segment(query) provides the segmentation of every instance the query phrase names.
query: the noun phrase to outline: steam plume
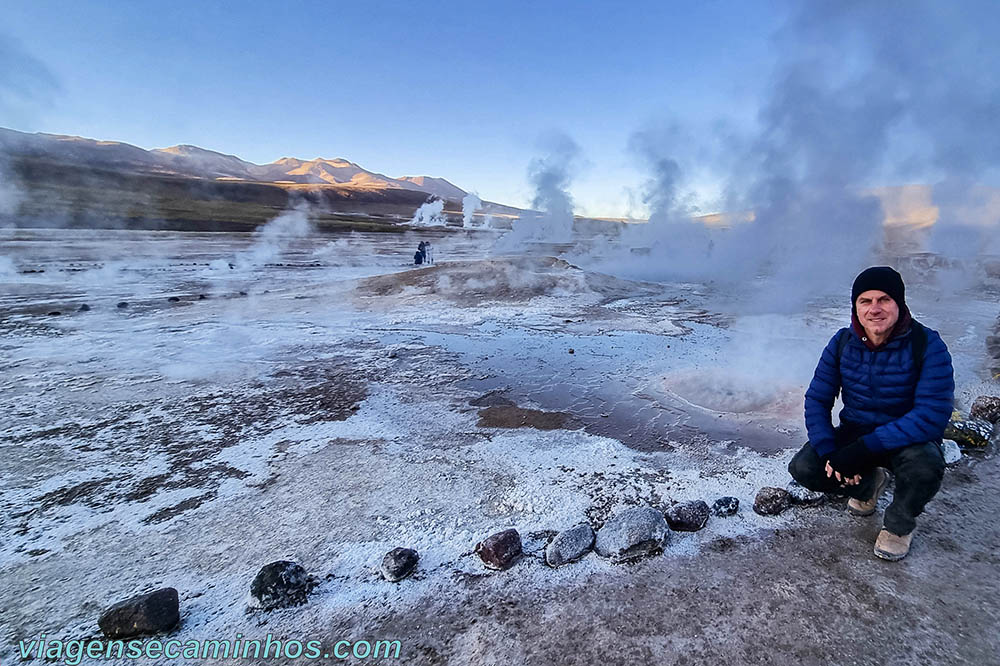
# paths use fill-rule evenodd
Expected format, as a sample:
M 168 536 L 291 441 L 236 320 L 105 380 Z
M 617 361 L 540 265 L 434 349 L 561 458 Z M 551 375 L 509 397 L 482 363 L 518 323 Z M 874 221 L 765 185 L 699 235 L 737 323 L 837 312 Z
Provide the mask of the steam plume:
M 572 138 L 562 132 L 552 132 L 540 140 L 544 155 L 533 160 L 529 166 L 529 181 L 536 187 L 532 205 L 540 214 L 524 216 L 513 223 L 512 231 L 504 235 L 498 244 L 498 249 L 513 249 L 523 241 L 542 240 L 553 242 L 564 242 L 572 239 L 573 225 L 573 202 L 568 190 L 580 156 L 580 148 Z
M 410 224 L 416 226 L 442 226 L 446 225 L 446 219 L 443 214 L 444 200 L 437 198 L 433 198 L 420 206 L 411 220 Z
M 463 225 L 466 227 L 474 226 L 474 212 L 482 206 L 482 201 L 476 194 L 468 193 L 463 199 L 462 203 L 463 209 Z
M 840 290 L 861 267 L 885 258 L 882 201 L 871 191 L 872 185 L 918 179 L 931 183 L 939 215 L 932 240 L 941 250 L 944 237 L 966 250 L 994 245 L 1000 210 L 994 199 L 975 195 L 977 183 L 996 181 L 1000 164 L 1000 138 L 991 120 L 1000 116 L 1000 87 L 995 69 L 980 63 L 1000 61 L 1000 47 L 993 37 L 999 20 L 987 2 L 965 5 L 960 9 L 940 3 L 864 3 L 827 1 L 804 3 L 774 40 L 780 57 L 752 130 L 726 132 L 712 151 L 686 145 L 685 133 L 646 128 L 634 134 L 630 146 L 650 175 L 643 200 L 650 206 L 650 226 L 629 228 L 627 244 L 649 248 L 646 261 L 617 261 L 618 267 L 647 278 L 710 279 L 742 286 L 770 277 L 782 290 L 762 289 L 751 305 L 767 310 L 794 308 L 812 296 Z M 708 152 L 726 188 L 716 208 L 731 213 L 717 228 L 689 219 L 694 212 L 682 192 L 692 156 Z M 971 220 L 978 220 L 975 233 L 957 231 Z

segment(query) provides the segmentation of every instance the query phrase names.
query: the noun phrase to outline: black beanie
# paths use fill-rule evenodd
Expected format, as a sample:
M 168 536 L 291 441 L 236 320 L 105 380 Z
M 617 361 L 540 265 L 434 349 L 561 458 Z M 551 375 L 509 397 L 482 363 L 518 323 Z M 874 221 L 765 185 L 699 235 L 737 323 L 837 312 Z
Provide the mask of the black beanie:
M 870 290 L 879 290 L 884 292 L 894 299 L 901 312 L 905 307 L 905 288 L 901 275 L 891 267 L 882 266 L 878 267 L 870 267 L 859 274 L 855 280 L 852 289 L 852 312 L 856 313 L 856 302 L 860 294 Z

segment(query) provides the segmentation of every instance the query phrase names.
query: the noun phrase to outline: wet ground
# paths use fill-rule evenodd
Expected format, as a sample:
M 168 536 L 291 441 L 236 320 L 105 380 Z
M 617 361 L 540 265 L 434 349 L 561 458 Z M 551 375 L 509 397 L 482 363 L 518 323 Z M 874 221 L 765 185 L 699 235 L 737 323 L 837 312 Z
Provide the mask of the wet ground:
M 434 236 L 438 264 L 417 269 L 409 263 L 419 236 L 313 236 L 0 230 L 0 456 L 0 611 L 4 659 L 10 659 L 20 638 L 93 636 L 101 607 L 158 585 L 174 585 L 181 593 L 180 639 L 277 633 L 321 639 L 399 637 L 406 663 L 939 663 L 996 663 L 996 461 L 967 460 L 952 470 L 923 525 L 913 557 L 893 567 L 870 556 L 878 519 L 850 520 L 838 504 L 763 518 L 748 510 L 758 487 L 786 484 L 785 463 L 802 440 L 801 397 L 820 351 L 846 315 L 838 300 L 820 301 L 795 314 L 739 313 L 732 299 L 704 285 L 633 282 L 535 252 L 528 256 L 494 255 L 492 233 Z M 662 556 L 626 568 L 594 557 L 554 571 L 540 563 L 546 537 L 585 519 L 596 526 L 621 507 L 720 497 L 737 496 L 744 507 L 734 518 L 712 519 L 701 533 L 675 534 Z M 956 295 L 916 280 L 908 295 L 919 319 L 942 332 L 955 358 L 959 408 L 996 387 L 985 339 L 995 331 L 995 284 L 978 284 Z M 295 559 L 324 581 L 304 608 L 246 615 L 245 594 L 257 568 L 275 559 Z M 529 557 L 506 573 L 487 574 L 470 553 L 477 540 L 508 526 L 523 534 Z M 422 562 L 414 577 L 394 586 L 374 573 L 384 552 L 398 545 L 418 549 Z

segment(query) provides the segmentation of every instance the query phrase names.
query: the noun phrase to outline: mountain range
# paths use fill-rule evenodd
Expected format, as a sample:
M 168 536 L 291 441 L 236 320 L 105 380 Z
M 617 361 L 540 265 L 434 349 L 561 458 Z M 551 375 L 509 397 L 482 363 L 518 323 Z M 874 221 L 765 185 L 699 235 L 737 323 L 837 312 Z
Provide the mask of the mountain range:
M 309 204 L 315 224 L 323 230 L 405 231 L 417 208 L 436 197 L 444 200 L 443 215 L 449 226 L 462 226 L 462 201 L 467 192 L 445 179 L 423 175 L 394 178 L 372 171 L 344 158 L 305 160 L 288 156 L 267 164 L 256 164 L 231 155 L 187 144 L 149 150 L 121 142 L 43 133 L 30 134 L 0 127 L 0 227 L 159 229 L 189 231 L 252 231 L 291 207 Z M 526 212 L 520 209 L 484 200 L 475 213 L 481 227 L 489 218 L 493 227 L 503 227 Z
M 0 151 L 9 155 L 54 158 L 63 163 L 79 164 L 92 168 L 109 168 L 137 173 L 168 175 L 219 181 L 236 181 L 306 185 L 332 185 L 350 189 L 371 190 L 399 189 L 417 191 L 458 202 L 468 193 L 447 180 L 428 176 L 406 176 L 395 178 L 371 171 L 343 158 L 304 160 L 287 156 L 267 164 L 256 164 L 234 156 L 187 144 L 158 149 L 147 150 L 122 142 L 94 140 L 75 136 L 39 133 L 31 134 L 0 128 Z

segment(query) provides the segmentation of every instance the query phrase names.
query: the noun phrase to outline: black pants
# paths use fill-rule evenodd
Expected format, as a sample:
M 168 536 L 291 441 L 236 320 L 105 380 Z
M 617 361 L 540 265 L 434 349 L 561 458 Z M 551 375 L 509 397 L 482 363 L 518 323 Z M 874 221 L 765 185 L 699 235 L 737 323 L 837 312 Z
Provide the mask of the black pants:
M 883 526 L 891 532 L 901 536 L 911 533 L 916 525 L 915 518 L 921 514 L 925 506 L 940 488 L 945 466 L 942 450 L 936 442 L 920 442 L 872 457 L 871 468 L 862 473 L 859 485 L 844 486 L 834 477 L 827 477 L 825 470 L 825 461 L 816 454 L 808 441 L 789 463 L 788 469 L 793 478 L 801 485 L 813 491 L 842 494 L 864 501 L 869 500 L 874 492 L 874 471 L 877 466 L 891 470 L 895 479 L 894 498 L 884 513 Z M 835 429 L 838 446 L 846 444 L 866 433 L 856 426 L 846 424 Z

